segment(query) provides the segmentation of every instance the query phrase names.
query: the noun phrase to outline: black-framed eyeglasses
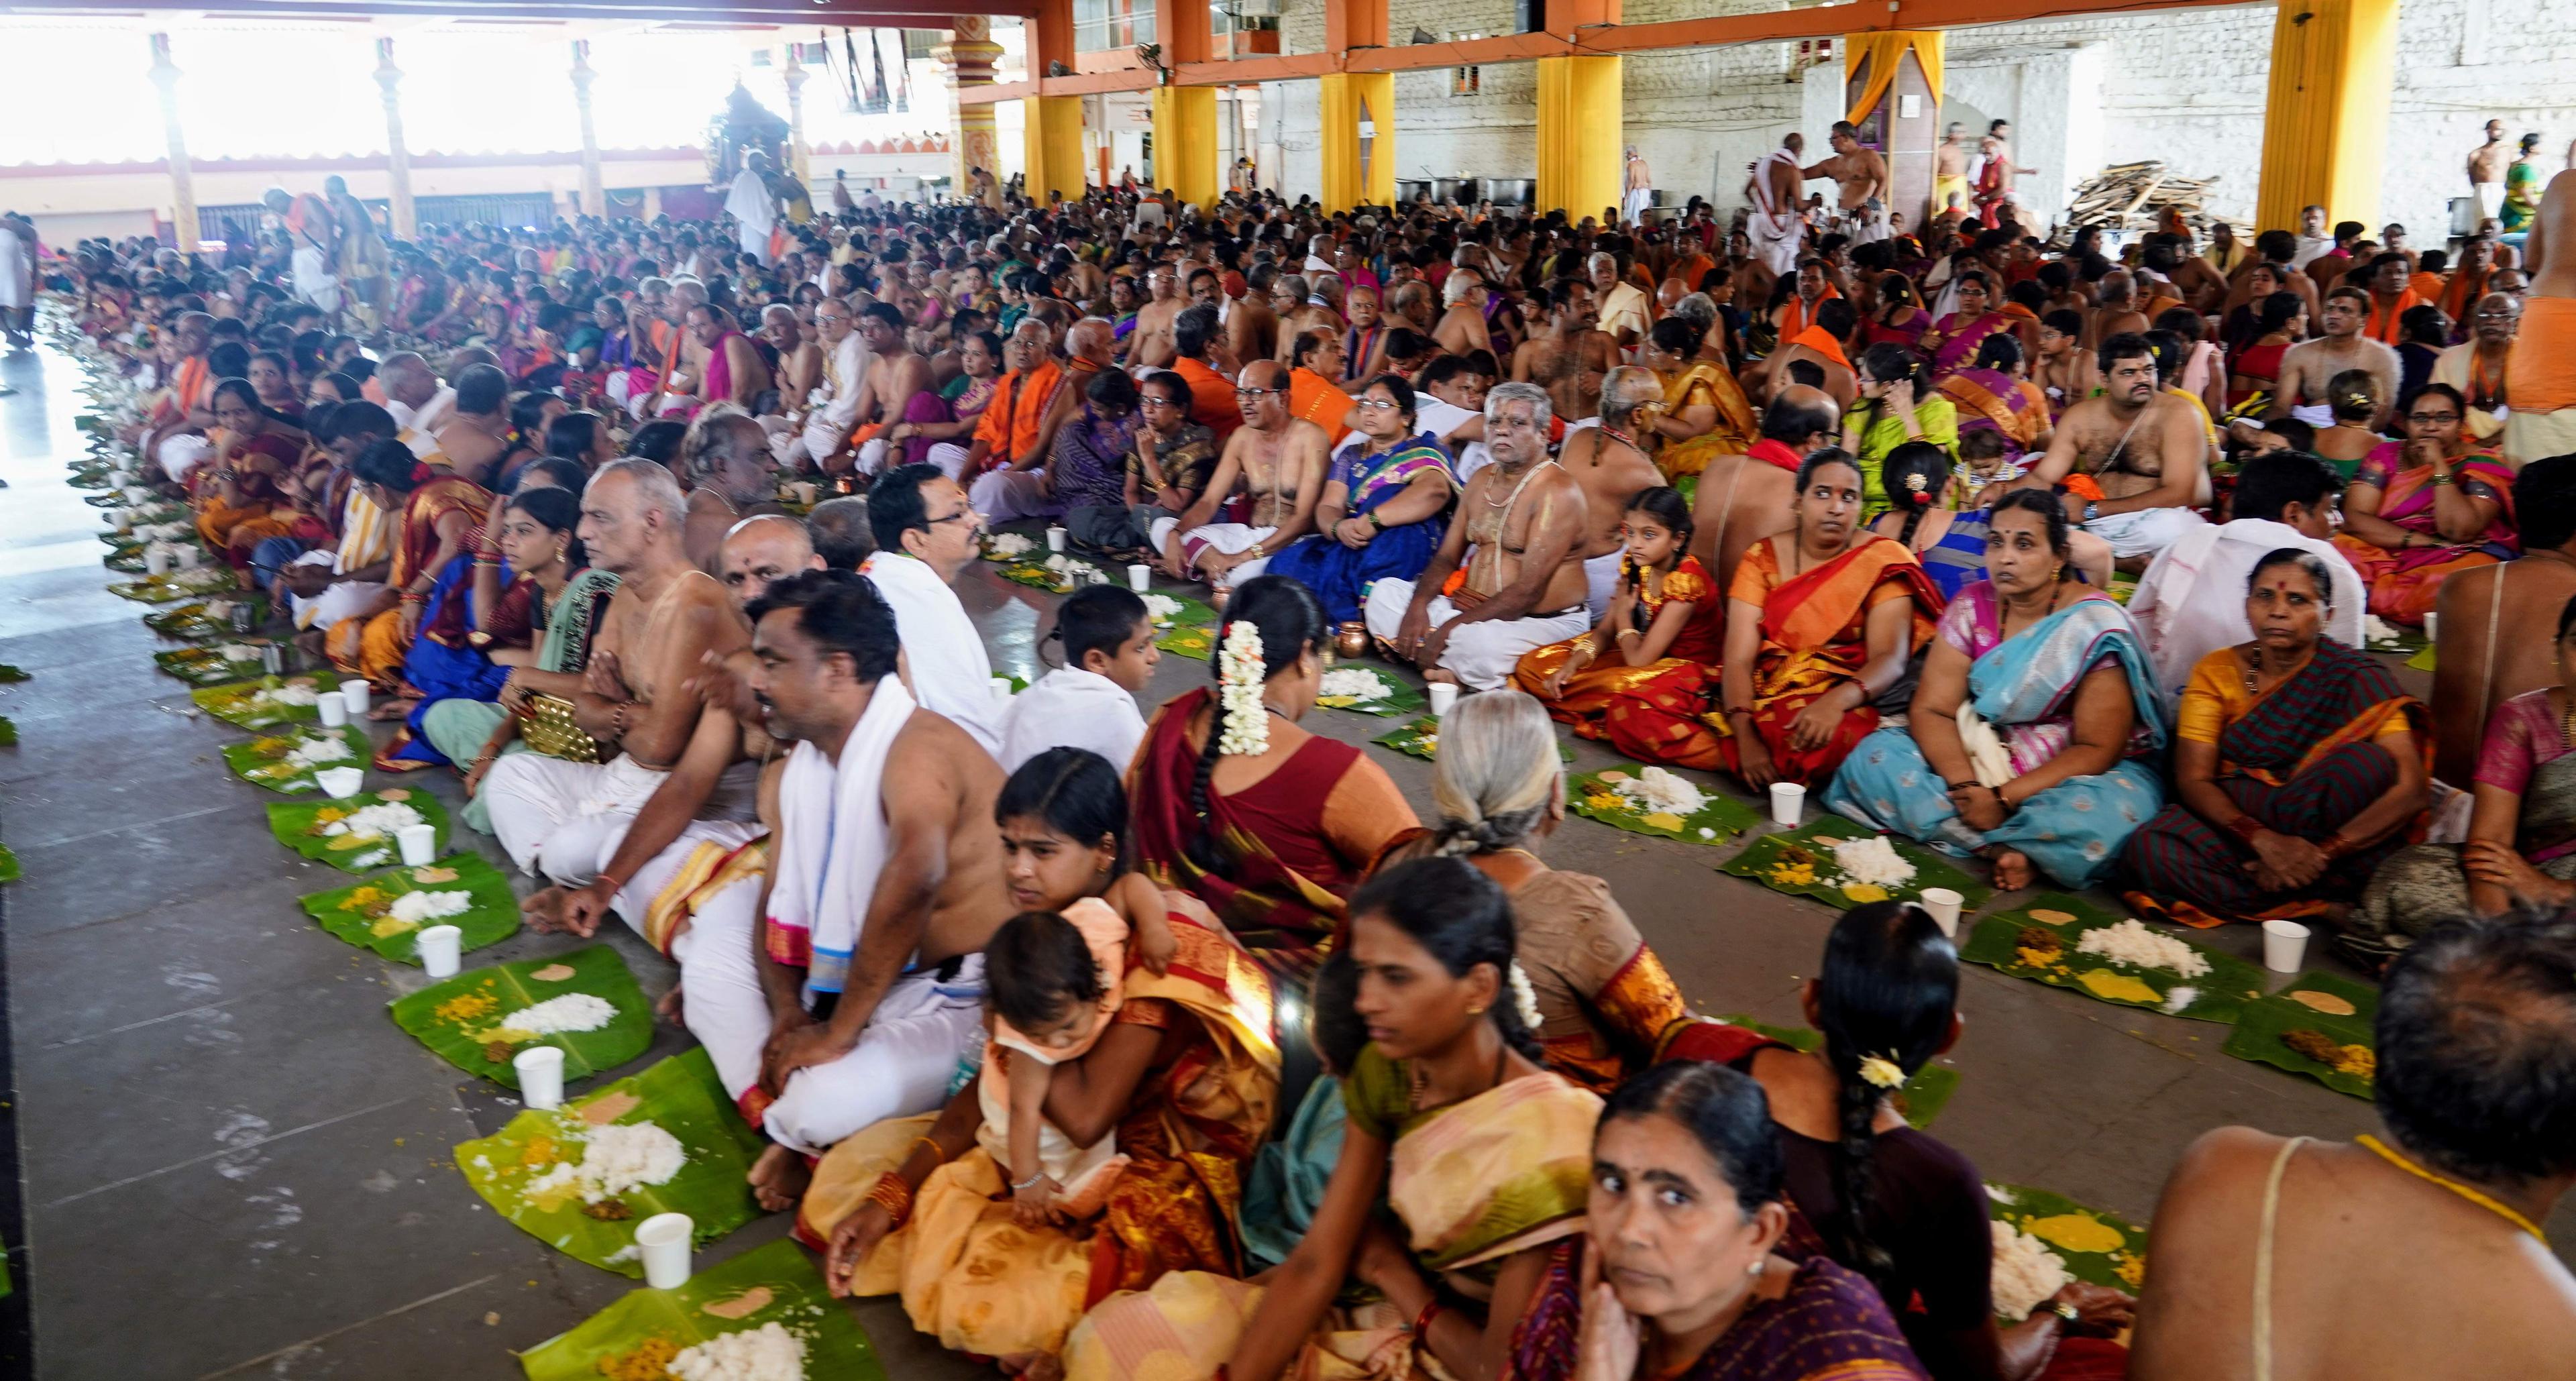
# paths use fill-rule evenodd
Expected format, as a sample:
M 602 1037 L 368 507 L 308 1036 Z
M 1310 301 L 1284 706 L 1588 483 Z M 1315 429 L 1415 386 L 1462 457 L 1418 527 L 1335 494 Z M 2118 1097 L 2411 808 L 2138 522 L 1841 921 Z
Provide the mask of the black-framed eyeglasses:
M 2460 414 L 2448 412 L 2433 414 L 2416 412 L 2408 414 L 2406 420 L 2413 423 L 2431 425 L 2455 423 L 2461 420 Z
M 934 527 L 942 524 L 961 521 L 974 522 L 978 516 L 970 506 L 953 514 L 924 520 L 928 525 Z
M 1273 388 L 1267 389 L 1238 386 L 1237 393 L 1239 398 L 1261 399 L 1265 397 L 1285 395 L 1290 391 L 1285 388 Z

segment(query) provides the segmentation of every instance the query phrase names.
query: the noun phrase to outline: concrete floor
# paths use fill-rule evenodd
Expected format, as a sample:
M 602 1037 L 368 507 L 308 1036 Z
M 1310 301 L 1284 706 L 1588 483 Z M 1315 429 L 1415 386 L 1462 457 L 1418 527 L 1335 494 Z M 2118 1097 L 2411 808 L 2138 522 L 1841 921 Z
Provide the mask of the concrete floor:
M 19 853 L 27 877 L 1 892 L 24 1225 L 8 1229 L 21 1291 L 31 1291 L 38 1374 L 48 1377 L 506 1378 L 520 1374 L 513 1357 L 614 1301 L 631 1283 L 560 1256 L 490 1213 L 455 1172 L 450 1147 L 496 1129 L 516 1108 L 495 1086 L 465 1078 L 392 1026 L 383 1004 L 425 980 L 329 937 L 300 917 L 296 897 L 339 884 L 341 874 L 287 856 L 266 833 L 263 791 L 230 777 L 216 751 L 236 730 L 183 715 L 185 688 L 154 670 L 140 607 L 105 594 L 94 512 L 62 481 L 81 401 L 70 361 L 46 351 L 0 357 L 0 479 L 0 658 L 35 674 L 0 697 L 23 742 L 0 752 L 0 836 Z M 1967 1076 L 1936 1129 L 1995 1179 L 2034 1183 L 2143 1222 L 2176 1154 L 2201 1130 L 2227 1123 L 2342 1138 L 2375 1125 L 2367 1106 L 2286 1074 L 2222 1057 L 2224 1028 L 2110 1006 L 1970 967 L 1963 995 L 1967 1034 L 1951 1058 Z M 1834 913 L 1711 871 L 1727 853 L 1617 832 L 1578 818 L 1545 846 L 1553 865 L 1607 876 L 1697 1008 L 1790 1023 Z M 963 591 L 1003 669 L 1028 674 L 1047 598 L 976 568 Z M 990 1375 L 917 1336 L 889 1301 L 856 1310 L 895 1378 Z M 1420 810 L 1428 810 L 1428 765 L 1371 747 Z M 670 968 L 626 932 L 611 935 L 650 992 L 668 986 Z M 1389 726 L 1375 718 L 1322 711 L 1307 726 L 1357 744 Z M 1167 658 L 1148 700 L 1202 683 L 1206 664 Z M 572 946 L 525 932 L 475 960 L 519 960 Z M 787 1226 L 772 1217 L 715 1246 L 701 1263 L 771 1240 Z M 2242 927 L 2202 938 L 2256 956 L 2256 935 Z M 667 1028 L 631 1072 L 684 1046 L 685 1035 Z M 407 781 L 458 801 L 452 779 L 426 772 Z M 2576 1241 L 2576 1208 L 2561 1209 L 2557 1236 Z M 492 843 L 460 829 L 459 840 L 506 864 Z M 1576 744 L 1579 767 L 1609 761 L 1594 744 Z

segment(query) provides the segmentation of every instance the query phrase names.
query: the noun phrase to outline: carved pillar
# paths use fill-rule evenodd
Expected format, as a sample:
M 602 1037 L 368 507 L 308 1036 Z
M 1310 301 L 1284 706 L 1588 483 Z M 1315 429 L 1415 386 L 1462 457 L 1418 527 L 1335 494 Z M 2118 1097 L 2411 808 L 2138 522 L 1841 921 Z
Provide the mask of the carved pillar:
M 802 65 L 798 55 L 799 45 L 791 40 L 787 46 L 787 61 L 782 76 L 786 87 L 789 110 L 790 144 L 787 162 L 789 172 L 801 184 L 810 184 L 808 149 L 804 136 L 801 89 L 810 78 L 810 74 Z
M 580 205 L 584 214 L 598 218 L 607 215 L 600 151 L 595 132 L 592 92 L 597 73 L 587 62 L 589 45 L 585 39 L 572 42 L 573 60 L 570 75 L 575 91 L 582 145 Z
M 994 84 L 994 64 L 1004 50 L 990 38 L 989 18 L 979 15 L 957 15 L 953 20 L 950 41 L 931 54 L 949 69 L 952 142 L 952 194 L 962 199 L 973 195 L 972 171 L 980 169 L 992 175 L 997 198 L 1000 180 L 998 141 L 991 103 L 960 103 L 956 94 L 967 87 Z
M 149 74 L 160 90 L 167 145 L 167 159 L 173 194 L 173 224 L 177 247 L 183 253 L 193 253 L 201 237 L 191 167 L 180 119 L 176 88 L 180 73 L 171 60 L 168 34 L 155 32 L 149 38 L 154 64 Z
M 397 239 L 408 239 L 417 235 L 417 220 L 410 177 L 407 147 L 403 130 L 398 87 L 402 74 L 393 62 L 393 39 L 385 38 L 377 42 L 378 64 L 373 75 L 381 88 L 386 120 L 391 221 L 393 234 Z

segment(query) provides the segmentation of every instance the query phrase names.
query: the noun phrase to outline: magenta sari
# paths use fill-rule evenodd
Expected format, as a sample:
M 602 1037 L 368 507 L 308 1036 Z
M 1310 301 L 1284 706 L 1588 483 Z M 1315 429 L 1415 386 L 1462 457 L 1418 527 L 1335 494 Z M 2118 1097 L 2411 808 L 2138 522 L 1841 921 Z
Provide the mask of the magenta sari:
M 1930 352 L 1934 376 L 1938 378 L 1972 365 L 1983 342 L 1994 334 L 2011 329 L 2013 319 L 2001 312 L 1992 312 L 1973 323 L 1961 324 L 1957 312 L 1940 317 L 1920 347 Z

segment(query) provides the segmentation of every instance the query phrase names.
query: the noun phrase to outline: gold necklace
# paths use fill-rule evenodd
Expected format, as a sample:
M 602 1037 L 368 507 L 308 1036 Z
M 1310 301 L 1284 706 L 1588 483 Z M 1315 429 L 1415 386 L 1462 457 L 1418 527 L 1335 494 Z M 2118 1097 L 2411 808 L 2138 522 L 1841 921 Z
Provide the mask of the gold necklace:
M 2401 1170 L 2448 1190 L 2473 1204 L 2497 1214 L 2546 1246 L 2546 1235 L 2530 1218 L 2479 1190 L 2424 1167 L 2379 1141 L 2375 1136 L 2365 1133 L 2356 1138 L 2357 1143 Z

